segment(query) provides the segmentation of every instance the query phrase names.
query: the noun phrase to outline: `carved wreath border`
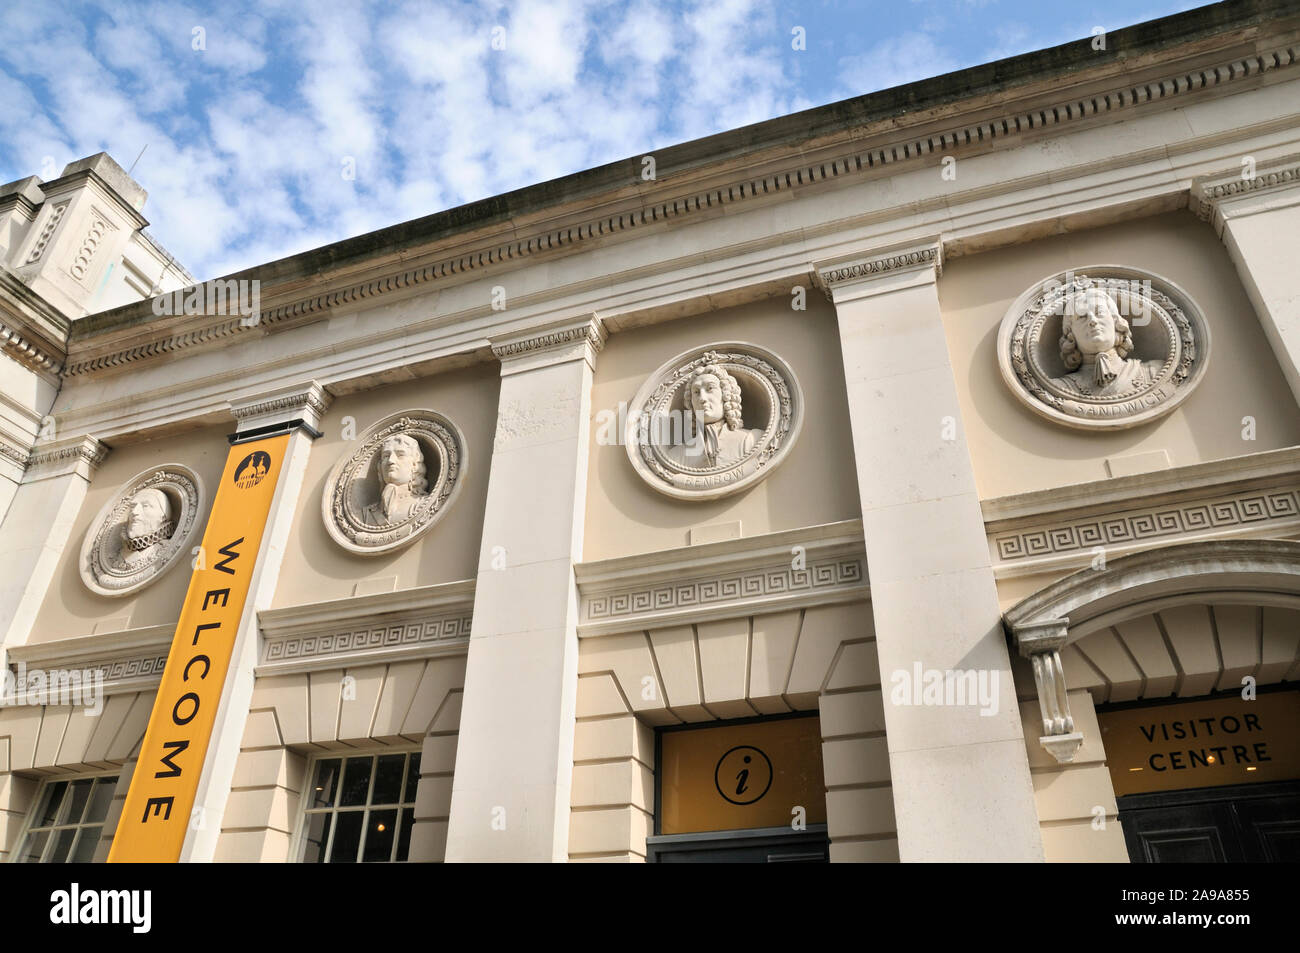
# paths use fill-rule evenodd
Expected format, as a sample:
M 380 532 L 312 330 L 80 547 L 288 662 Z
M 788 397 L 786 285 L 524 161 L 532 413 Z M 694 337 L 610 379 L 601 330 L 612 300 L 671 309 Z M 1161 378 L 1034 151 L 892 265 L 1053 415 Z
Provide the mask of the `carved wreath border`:
M 396 435 L 418 433 L 428 437 L 436 447 L 440 458 L 441 470 L 435 490 L 415 504 L 415 515 L 387 531 L 410 527 L 410 531 L 403 538 L 413 539 L 429 525 L 441 511 L 457 485 L 460 472 L 461 450 L 459 441 L 449 428 L 435 420 L 405 415 L 371 434 L 362 445 L 350 455 L 346 464 L 339 472 L 332 489 L 334 527 L 356 545 L 363 547 L 374 544 L 358 537 L 379 535 L 385 531 L 384 527 L 359 528 L 371 525 L 360 521 L 353 512 L 350 488 L 353 481 L 362 477 L 373 461 L 374 453 L 384 440 Z
M 199 485 L 191 475 L 178 469 L 160 467 L 143 479 L 136 478 L 123 485 L 95 530 L 83 568 L 97 586 L 100 594 L 124 595 L 147 584 L 157 578 L 178 554 L 197 522 L 202 493 Z M 105 558 L 109 533 L 121 529 L 131 499 L 144 490 L 163 487 L 174 488 L 181 495 L 181 511 L 177 515 L 171 536 L 160 544 L 149 561 L 127 572 L 109 565 Z
M 743 365 L 758 373 L 775 392 L 778 404 L 777 413 L 773 414 L 764 434 L 765 446 L 759 451 L 757 467 L 761 469 L 780 448 L 790 429 L 793 413 L 792 398 L 784 377 L 768 362 L 749 354 L 709 350 L 674 370 L 664 378 L 639 410 L 638 435 L 648 435 L 651 431 L 654 409 L 671 400 L 686 378 L 697 368 L 708 364 Z M 665 467 L 648 440 L 641 439 L 637 441 L 639 455 L 648 468 L 667 483 L 673 485 L 674 472 Z
M 1010 342 L 1011 362 L 1022 385 L 1041 401 L 1063 413 L 1064 398 L 1046 389 L 1041 382 L 1048 377 L 1026 344 L 1040 335 L 1042 326 L 1054 312 L 1047 310 L 1050 302 L 1052 307 L 1067 294 L 1086 288 L 1102 288 L 1112 293 L 1123 289 L 1132 295 L 1130 280 L 1123 278 L 1093 278 L 1078 274 L 1070 285 L 1055 288 L 1049 293 L 1038 295 L 1017 321 Z M 1167 295 L 1153 287 L 1148 298 L 1158 309 L 1164 320 L 1168 351 L 1160 373 L 1163 379 L 1178 352 L 1178 365 L 1170 378 L 1178 384 L 1185 383 L 1197 358 L 1194 337 L 1190 322 L 1180 307 Z M 1114 400 L 1132 399 L 1133 394 Z

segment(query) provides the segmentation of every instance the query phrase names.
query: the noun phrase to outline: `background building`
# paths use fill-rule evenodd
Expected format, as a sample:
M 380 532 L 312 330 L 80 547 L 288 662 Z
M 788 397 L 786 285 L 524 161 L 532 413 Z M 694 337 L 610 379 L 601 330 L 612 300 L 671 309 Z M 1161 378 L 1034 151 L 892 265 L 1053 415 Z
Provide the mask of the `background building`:
M 213 500 L 259 535 L 221 644 L 231 661 L 211 700 L 211 739 L 162 761 L 198 784 L 178 842 L 182 860 L 1040 860 L 1295 859 L 1300 829 L 1300 318 L 1294 266 L 1300 211 L 1300 16 L 1290 3 L 1216 5 L 1087 40 L 796 114 L 405 223 L 198 286 L 143 230 L 143 190 L 104 154 L 0 188 L 0 321 L 4 352 L 0 423 L 0 631 L 13 698 L 0 712 L 0 853 L 9 860 L 96 859 L 129 847 L 128 787 L 170 780 L 152 753 L 137 763 L 148 725 L 189 724 L 158 687 L 190 681 L 188 612 L 210 609 L 215 564 Z M 87 673 L 104 694 L 95 714 L 48 690 L 47 672 Z M 265 514 L 238 502 L 237 489 L 264 494 Z

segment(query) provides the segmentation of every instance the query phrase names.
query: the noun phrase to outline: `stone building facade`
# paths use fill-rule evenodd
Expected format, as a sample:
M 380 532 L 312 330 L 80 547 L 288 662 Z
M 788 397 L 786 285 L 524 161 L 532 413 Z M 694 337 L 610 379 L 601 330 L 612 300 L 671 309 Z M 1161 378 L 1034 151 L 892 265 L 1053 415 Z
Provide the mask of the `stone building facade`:
M 231 454 L 249 439 L 287 434 L 282 456 L 235 473 L 236 483 L 276 480 L 205 754 L 180 860 L 622 861 L 786 857 L 851 861 L 1281 859 L 1300 828 L 1295 680 L 1300 676 L 1300 316 L 1294 267 L 1300 223 L 1300 15 L 1287 3 L 1212 6 L 1077 43 L 850 100 L 657 152 L 651 179 L 640 157 L 388 228 L 228 277 L 226 305 L 256 280 L 257 313 L 212 307 L 211 281 L 187 314 L 188 274 L 143 233 L 143 191 L 105 155 L 1 188 L 0 627 L 10 697 L 0 711 L 0 858 L 105 860 L 121 821 L 155 703 L 191 581 L 214 556 L 200 543 Z M 33 673 L 88 672 L 95 704 L 48 694 L 33 699 Z M 1183 738 L 1197 720 L 1226 744 Z

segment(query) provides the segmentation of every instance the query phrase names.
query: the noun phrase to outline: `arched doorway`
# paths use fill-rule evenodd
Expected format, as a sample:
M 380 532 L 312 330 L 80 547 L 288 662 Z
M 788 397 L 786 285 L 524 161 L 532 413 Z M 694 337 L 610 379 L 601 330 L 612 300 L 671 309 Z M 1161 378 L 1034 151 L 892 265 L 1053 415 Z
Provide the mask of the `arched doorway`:
M 1041 745 L 1065 767 L 1085 740 L 1079 725 L 1093 723 L 1091 716 L 1077 721 L 1070 704 L 1093 704 L 1129 857 L 1135 862 L 1194 861 L 1271 861 L 1300 859 L 1300 542 L 1284 540 L 1220 540 L 1167 547 L 1114 560 L 1108 567 L 1079 571 L 1033 594 L 1007 612 L 1004 618 L 1015 648 L 1031 664 L 1042 717 Z

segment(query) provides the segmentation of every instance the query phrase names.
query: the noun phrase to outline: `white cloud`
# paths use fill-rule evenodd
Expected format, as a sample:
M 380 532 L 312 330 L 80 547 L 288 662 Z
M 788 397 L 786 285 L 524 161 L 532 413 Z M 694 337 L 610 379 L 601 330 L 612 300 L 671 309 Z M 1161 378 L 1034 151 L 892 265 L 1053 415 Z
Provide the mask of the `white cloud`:
M 839 73 L 844 96 L 856 96 L 902 85 L 948 72 L 960 68 L 961 62 L 930 35 L 922 32 L 909 32 L 895 38 L 882 41 L 863 54 L 842 58 L 839 62 Z
M 809 107 L 804 71 L 824 83 L 819 102 L 940 73 L 957 65 L 938 40 L 916 29 L 861 56 L 823 60 L 790 49 L 790 30 L 775 0 L 683 0 L 679 4 L 610 4 L 602 0 L 355 0 L 320 0 L 306 6 L 289 0 L 233 0 L 220 6 L 159 0 L 91 9 L 70 0 L 21 6 L 6 12 L 6 41 L 0 57 L 0 159 L 17 178 L 37 171 L 48 154 L 62 164 L 104 149 L 126 166 L 149 144 L 134 176 L 151 194 L 145 210 L 155 235 L 200 277 L 210 277 L 547 179 Z M 492 50 L 492 27 L 505 26 L 505 49 Z M 355 162 L 355 178 L 342 174 L 348 157 Z M 203 49 L 194 50 L 194 30 L 202 29 Z

